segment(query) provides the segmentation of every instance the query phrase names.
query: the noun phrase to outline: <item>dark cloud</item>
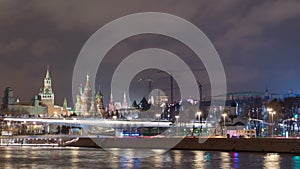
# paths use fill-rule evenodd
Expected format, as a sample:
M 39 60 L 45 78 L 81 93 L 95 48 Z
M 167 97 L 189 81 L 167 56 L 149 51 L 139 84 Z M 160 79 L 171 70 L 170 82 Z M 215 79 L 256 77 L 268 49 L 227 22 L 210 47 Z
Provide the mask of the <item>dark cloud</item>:
M 0 90 L 7 86 L 14 87 L 16 95 L 25 100 L 29 100 L 42 86 L 46 65 L 50 65 L 54 84 L 54 90 L 59 104 L 66 95 L 71 102 L 71 84 L 73 68 L 77 57 L 86 40 L 97 30 L 106 23 L 125 15 L 140 12 L 151 11 L 164 12 L 180 16 L 190 21 L 200 28 L 211 40 L 219 53 L 226 72 L 229 91 L 263 90 L 266 84 L 271 87 L 271 91 L 283 93 L 290 87 L 300 92 L 299 85 L 300 81 L 297 77 L 299 70 L 299 35 L 300 25 L 299 21 L 300 15 L 300 2 L 296 0 L 282 1 L 261 1 L 257 0 L 249 1 L 232 0 L 226 1 L 213 0 L 207 1 L 178 1 L 174 0 L 160 1 L 87 1 L 40 1 L 36 0 L 28 1 L 16 1 L 2 0 L 0 4 L 0 78 Z M 97 79 L 108 95 L 109 75 L 119 61 L 117 57 L 121 58 L 135 51 L 147 47 L 160 47 L 172 51 L 184 59 L 192 67 L 202 67 L 201 62 L 196 60 L 192 53 L 181 43 L 162 37 L 132 37 L 119 44 L 111 52 L 99 71 Z M 206 96 L 210 94 L 207 73 L 199 73 L 197 78 L 203 82 Z

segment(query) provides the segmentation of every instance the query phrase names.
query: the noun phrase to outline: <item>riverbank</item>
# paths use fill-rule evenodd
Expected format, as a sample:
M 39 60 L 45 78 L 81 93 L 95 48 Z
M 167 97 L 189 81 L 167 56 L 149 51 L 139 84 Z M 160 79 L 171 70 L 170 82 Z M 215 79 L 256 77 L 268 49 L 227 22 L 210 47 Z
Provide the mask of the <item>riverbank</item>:
M 287 139 L 285 138 L 209 138 L 203 143 L 199 143 L 199 138 L 134 138 L 79 138 L 76 142 L 72 142 L 63 146 L 85 147 L 110 148 L 140 148 L 159 149 L 163 149 L 171 145 L 175 144 L 176 145 L 170 149 L 177 150 L 192 150 L 215 151 L 226 151 L 249 152 L 259 152 L 282 153 L 300 153 L 300 139 L 292 138 Z
M 219 151 L 249 152 L 257 152 L 280 153 L 287 153 L 300 154 L 300 139 L 294 138 L 200 138 L 202 139 L 189 137 L 183 138 L 141 138 L 143 137 L 127 138 L 125 137 L 121 138 L 117 137 L 117 138 L 112 137 L 98 138 L 94 137 L 94 138 L 78 136 L 79 137 L 62 136 L 58 137 L 44 136 L 35 137 L 31 136 L 24 136 L 22 137 L 10 137 L 8 138 L 0 137 L 0 146 L 49 146 L 54 147 L 58 146 L 81 147 L 102 148 L 107 149 L 105 148 L 136 149 L 134 148 L 143 149 L 162 149 L 185 150 Z

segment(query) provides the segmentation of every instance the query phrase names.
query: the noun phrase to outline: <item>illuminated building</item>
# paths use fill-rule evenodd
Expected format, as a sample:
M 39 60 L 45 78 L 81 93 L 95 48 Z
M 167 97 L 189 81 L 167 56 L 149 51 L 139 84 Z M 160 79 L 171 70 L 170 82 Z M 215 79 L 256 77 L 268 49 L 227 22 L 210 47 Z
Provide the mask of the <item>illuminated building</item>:
M 103 97 L 99 90 L 99 92 L 96 96 L 96 98 L 93 96 L 92 91 L 90 84 L 90 78 L 88 74 L 86 77 L 86 83 L 84 88 L 82 88 L 82 85 L 80 86 L 78 95 L 76 97 L 75 112 L 78 116 L 79 115 L 86 117 L 100 117 L 100 118 L 104 117 L 105 113 L 103 106 Z
M 39 100 L 37 96 L 34 97 L 31 103 L 21 103 L 17 98 L 17 101 L 15 101 L 13 93 L 13 89 L 11 87 L 7 87 L 5 90 L 2 103 L 1 110 L 5 115 L 20 116 L 34 116 L 36 117 L 41 116 L 39 117 L 47 116 L 47 107 L 43 106 L 42 107 L 39 103 Z
M 41 101 L 41 105 L 46 106 L 48 110 L 48 116 L 50 116 L 50 117 L 55 115 L 54 106 L 54 94 L 52 88 L 52 81 L 51 79 L 49 70 L 49 66 L 47 66 L 46 76 L 45 76 L 44 80 L 44 84 L 43 89 L 39 94 Z
M 65 106 L 61 106 L 55 105 L 55 100 L 54 93 L 52 87 L 52 79 L 51 81 L 49 66 L 47 66 L 46 74 L 44 80 L 44 84 L 43 88 L 39 94 L 40 100 L 40 105 L 43 106 L 47 107 L 47 116 L 50 117 L 55 117 L 68 116 L 72 113 L 67 109 L 67 102 L 65 98 L 63 105 Z

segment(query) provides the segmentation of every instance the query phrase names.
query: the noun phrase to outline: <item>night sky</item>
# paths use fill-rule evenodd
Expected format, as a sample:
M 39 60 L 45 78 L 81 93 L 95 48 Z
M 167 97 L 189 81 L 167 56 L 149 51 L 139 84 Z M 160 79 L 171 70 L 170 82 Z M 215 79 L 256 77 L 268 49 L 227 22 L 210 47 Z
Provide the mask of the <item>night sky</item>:
M 219 54 L 224 66 L 229 92 L 248 91 L 258 91 L 263 92 L 267 85 L 271 93 L 287 93 L 288 89 L 293 89 L 295 93 L 300 93 L 300 56 L 300 1 L 294 0 L 279 1 L 273 0 L 268 1 L 254 0 L 245 1 L 239 0 L 218 1 L 220 0 L 198 1 L 153 0 L 149 1 L 140 0 L 132 1 L 60 1 L 56 0 L 42 1 L 21 1 L 0 0 L 0 93 L 2 97 L 5 87 L 9 86 L 13 87 L 16 98 L 20 98 L 22 102 L 28 102 L 42 87 L 47 64 L 49 65 L 57 104 L 61 105 L 65 96 L 71 103 L 72 91 L 72 75 L 76 59 L 83 45 L 92 34 L 108 22 L 126 15 L 139 12 L 161 12 L 173 14 L 183 18 L 193 23 L 205 33 L 214 45 Z M 182 58 L 194 71 L 196 78 L 203 84 L 204 96 L 210 96 L 210 86 L 207 74 L 203 69 L 202 61 L 197 61 L 190 50 L 181 43 L 167 37 L 155 35 L 139 35 L 124 40 L 111 49 L 103 63 L 101 63 L 96 79 L 96 86 L 100 85 L 107 103 L 110 91 L 109 87 L 111 74 L 120 60 L 133 52 L 144 48 L 157 47 L 172 51 Z M 168 95 L 169 89 L 167 75 L 156 70 L 151 70 L 138 74 L 132 82 L 131 88 L 135 99 L 147 94 L 147 82 L 137 80 L 141 78 L 153 77 L 153 87 L 161 87 Z

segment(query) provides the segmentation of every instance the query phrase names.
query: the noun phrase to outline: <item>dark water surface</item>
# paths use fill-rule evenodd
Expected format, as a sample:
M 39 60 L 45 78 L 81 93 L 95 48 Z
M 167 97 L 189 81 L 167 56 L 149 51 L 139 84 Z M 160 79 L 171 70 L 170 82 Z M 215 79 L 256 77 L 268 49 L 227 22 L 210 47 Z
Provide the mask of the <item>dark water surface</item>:
M 282 168 L 300 168 L 300 155 L 288 154 L 266 153 L 223 152 L 205 151 L 171 150 L 163 154 L 145 158 L 132 158 L 124 157 L 112 154 L 104 150 L 89 148 L 59 148 L 27 147 L 0 147 L 0 168 L 42 168 L 40 169 L 49 168 L 111 168 L 115 169 L 120 168 L 174 168 L 182 169 L 181 168 L 189 169 L 198 168 L 254 168 L 269 168 L 273 169 Z M 127 152 L 134 151 L 129 149 L 128 148 Z M 116 152 L 121 150 L 112 150 Z

